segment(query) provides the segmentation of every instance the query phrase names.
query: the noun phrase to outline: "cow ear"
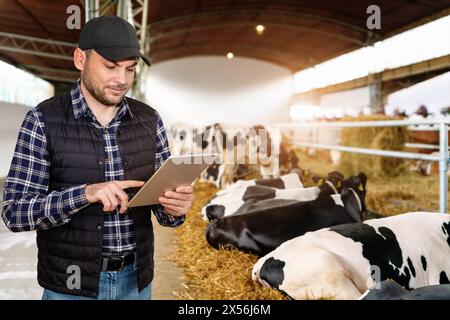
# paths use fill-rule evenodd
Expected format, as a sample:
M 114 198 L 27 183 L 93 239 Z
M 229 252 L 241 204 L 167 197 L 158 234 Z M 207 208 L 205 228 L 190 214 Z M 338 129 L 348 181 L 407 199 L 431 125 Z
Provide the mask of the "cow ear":
M 362 181 L 358 186 L 358 191 L 359 189 L 362 193 L 364 191 L 364 187 Z

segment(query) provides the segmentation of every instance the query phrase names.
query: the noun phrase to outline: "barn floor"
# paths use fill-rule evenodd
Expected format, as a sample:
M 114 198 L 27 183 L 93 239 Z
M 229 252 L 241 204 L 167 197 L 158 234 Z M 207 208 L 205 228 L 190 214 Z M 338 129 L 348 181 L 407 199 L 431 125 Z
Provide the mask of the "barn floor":
M 2 221 L 0 221 L 0 300 L 8 300 L 12 299 L 19 300 L 37 300 L 41 299 L 43 289 L 37 284 L 37 248 L 35 239 L 36 235 L 35 232 L 12 233 L 6 227 Z
M 171 258 L 176 252 L 176 238 L 174 229 L 160 226 L 154 216 L 152 218 L 154 228 L 155 244 L 155 264 L 154 279 L 152 283 L 152 300 L 172 300 L 183 296 L 187 290 L 184 284 L 186 281 L 181 269 L 173 262 Z

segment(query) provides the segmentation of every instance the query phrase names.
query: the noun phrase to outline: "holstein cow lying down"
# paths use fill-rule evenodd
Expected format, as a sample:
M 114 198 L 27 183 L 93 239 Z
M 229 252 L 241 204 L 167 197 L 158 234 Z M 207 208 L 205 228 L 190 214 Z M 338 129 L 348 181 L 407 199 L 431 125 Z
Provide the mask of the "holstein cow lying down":
M 239 190 L 234 189 L 233 191 L 224 193 L 220 192 L 202 208 L 201 212 L 204 220 L 211 221 L 218 218 L 235 214 L 239 211 L 246 212 L 245 204 L 253 204 L 261 200 L 270 199 L 277 199 L 304 201 L 310 201 L 317 198 L 321 190 L 320 186 L 305 188 L 301 185 L 300 187 L 291 187 L 291 185 L 276 185 L 279 183 L 266 183 L 272 181 L 276 182 L 278 179 L 268 179 L 264 180 L 255 180 L 256 184 L 240 188 Z M 325 178 L 321 178 L 323 183 L 328 184 L 331 189 L 337 194 L 341 188 L 344 178 L 342 174 L 338 172 L 331 172 Z M 289 178 L 291 174 L 285 176 Z M 250 199 L 254 201 L 249 202 Z
M 357 223 L 336 226 L 309 233 L 286 242 L 272 252 L 257 261 L 253 269 L 252 278 L 262 283 L 283 291 L 294 299 L 317 298 L 326 297 L 338 299 L 357 299 L 367 290 L 375 285 L 374 278 L 378 281 L 392 279 L 408 290 L 425 286 L 449 283 L 450 267 L 450 215 L 424 212 L 414 212 L 400 215 Z
M 311 201 L 279 200 L 269 199 L 260 201 L 254 204 L 246 203 L 245 213 L 239 212 L 233 215 L 217 219 L 209 224 L 206 231 L 206 238 L 209 244 L 217 249 L 221 246 L 230 246 L 262 256 L 273 250 L 285 241 L 302 235 L 309 231 L 317 230 L 326 227 L 352 222 L 361 221 L 361 215 L 365 208 L 364 200 L 366 191 L 365 187 L 366 177 L 363 173 L 358 176 L 351 177 L 344 181 L 342 194 L 334 194 L 335 190 L 325 183 L 320 187 L 322 191 L 316 199 Z
M 385 280 L 378 284 L 378 286 L 366 291 L 360 299 L 361 300 L 450 300 L 450 284 L 433 285 L 422 287 L 409 291 L 405 289 L 393 280 Z
M 303 184 L 300 179 L 299 175 L 296 173 L 289 173 L 291 174 L 284 175 L 279 178 L 267 179 L 241 180 L 216 193 L 216 194 L 209 203 L 204 206 L 201 211 L 203 219 L 207 221 L 212 220 L 218 217 L 230 215 L 237 211 L 243 203 L 247 189 L 252 186 L 262 186 L 278 189 L 287 189 L 302 188 Z

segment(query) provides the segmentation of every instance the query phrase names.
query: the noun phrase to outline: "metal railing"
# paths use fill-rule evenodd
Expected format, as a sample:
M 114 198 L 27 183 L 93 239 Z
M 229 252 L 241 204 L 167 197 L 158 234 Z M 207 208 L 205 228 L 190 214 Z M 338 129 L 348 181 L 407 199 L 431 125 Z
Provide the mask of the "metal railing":
M 315 143 L 301 142 L 295 141 L 295 145 L 303 147 L 332 150 L 362 154 L 410 159 L 426 160 L 439 162 L 439 190 L 440 200 L 439 199 L 440 208 L 439 213 L 447 213 L 448 183 L 448 176 L 447 176 L 449 160 L 448 143 L 448 130 L 447 126 L 450 124 L 450 120 L 446 119 L 437 119 L 433 120 L 425 119 L 423 120 L 398 120 L 376 121 L 344 122 L 315 122 L 279 124 L 275 126 L 281 130 L 286 129 L 313 128 L 360 127 L 383 127 L 402 126 L 439 125 L 439 156 L 427 155 L 417 153 L 400 151 L 378 150 L 374 149 L 350 147 Z

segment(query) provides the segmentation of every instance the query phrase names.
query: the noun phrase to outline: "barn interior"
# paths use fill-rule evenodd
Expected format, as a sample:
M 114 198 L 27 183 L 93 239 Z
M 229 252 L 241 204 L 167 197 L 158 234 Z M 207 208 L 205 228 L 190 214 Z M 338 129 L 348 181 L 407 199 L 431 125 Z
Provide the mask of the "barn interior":
M 149 68 L 140 62 L 136 68 L 133 86 L 127 95 L 151 106 L 159 112 L 164 123 L 172 155 L 211 150 L 198 149 L 179 132 L 198 130 L 211 145 L 225 132 L 236 145 L 236 131 L 246 136 L 251 128 L 266 128 L 277 165 L 268 172 L 258 163 L 249 163 L 245 156 L 242 172 L 235 166 L 217 180 L 219 172 L 195 183 L 195 199 L 183 225 L 175 230 L 159 226 L 153 216 L 155 239 L 155 278 L 152 284 L 153 300 L 198 299 L 244 300 L 291 299 L 285 292 L 262 285 L 252 279 L 252 268 L 259 259 L 257 255 L 230 247 L 213 248 L 204 236 L 210 222 L 202 218 L 201 211 L 218 192 L 242 180 L 273 178 L 292 172 L 299 174 L 303 187 L 316 187 L 329 172 L 338 171 L 347 177 L 363 172 L 367 177 L 365 204 L 369 211 L 387 217 L 413 211 L 448 212 L 448 130 L 450 102 L 450 4 L 450 0 L 394 1 L 343 0 L 339 1 L 273 0 L 60 0 L 0 0 L 0 189 L 3 193 L 21 125 L 26 115 L 41 102 L 54 96 L 68 93 L 81 76 L 72 59 L 82 28 L 89 20 L 100 16 L 116 15 L 130 22 L 136 30 L 141 50 L 153 62 Z M 35 232 L 11 233 L 4 224 L 0 224 L 0 299 L 41 299 L 42 289 L 36 281 L 37 249 Z

